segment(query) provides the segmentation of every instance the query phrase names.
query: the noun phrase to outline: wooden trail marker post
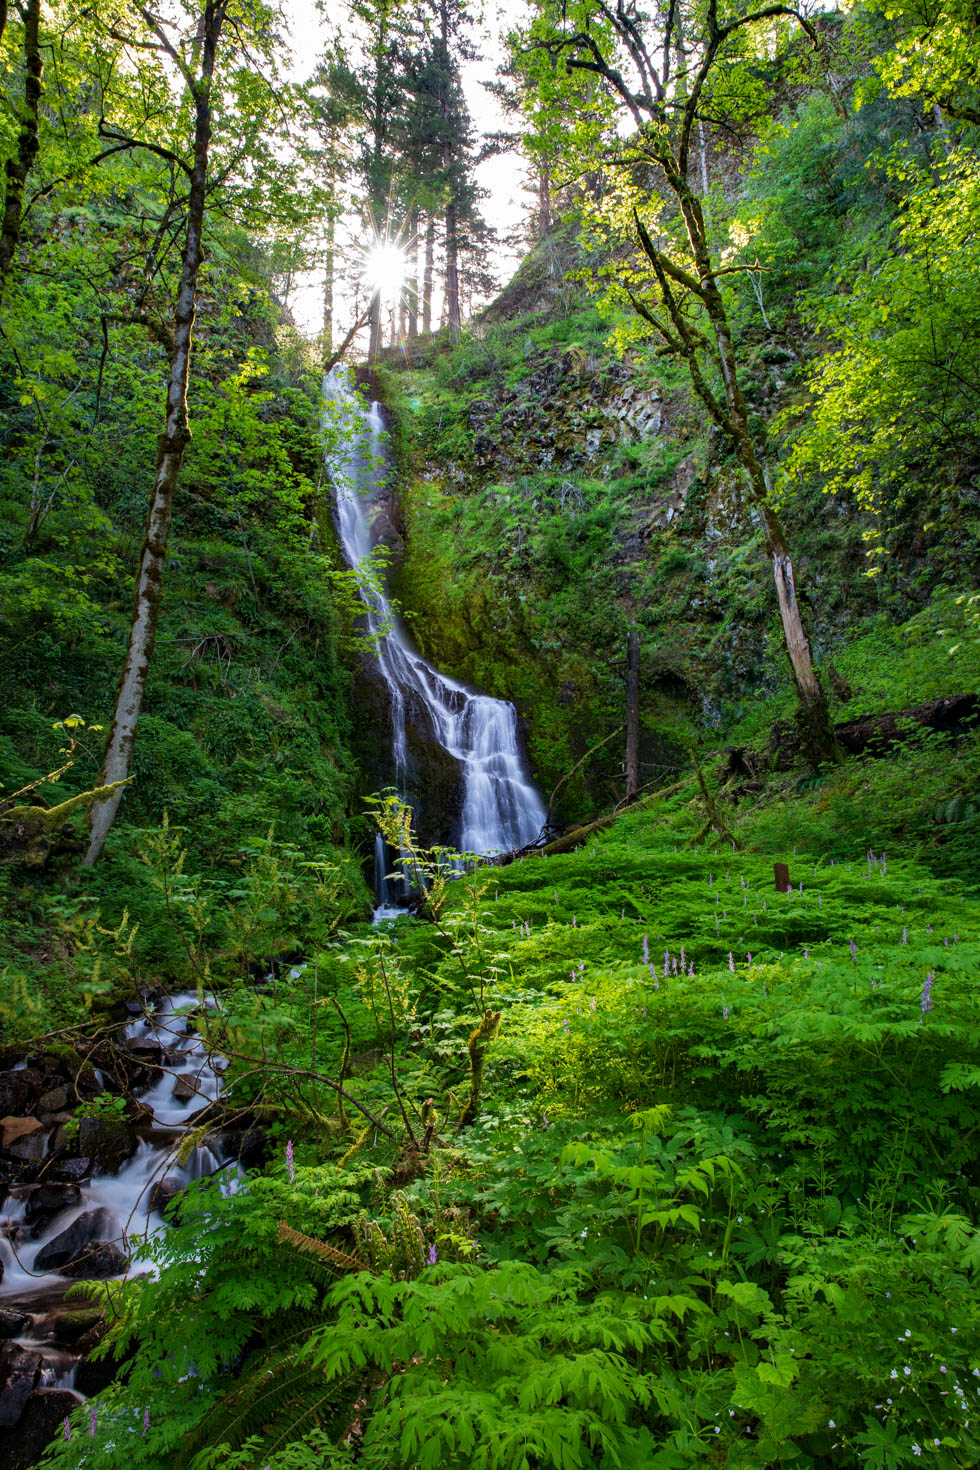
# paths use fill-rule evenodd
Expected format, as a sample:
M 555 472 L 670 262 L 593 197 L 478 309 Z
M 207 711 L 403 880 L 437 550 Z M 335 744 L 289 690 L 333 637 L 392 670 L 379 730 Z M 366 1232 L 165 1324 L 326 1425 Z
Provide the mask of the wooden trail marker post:
M 777 891 L 784 892 L 789 891 L 790 887 L 789 872 L 788 865 L 777 861 L 774 865 L 775 885 Z

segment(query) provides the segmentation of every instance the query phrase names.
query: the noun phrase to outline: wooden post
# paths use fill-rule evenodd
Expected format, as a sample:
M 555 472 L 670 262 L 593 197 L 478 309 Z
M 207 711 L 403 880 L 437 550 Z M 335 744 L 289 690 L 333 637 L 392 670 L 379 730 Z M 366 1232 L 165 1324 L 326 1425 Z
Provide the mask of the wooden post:
M 777 861 L 774 865 L 775 886 L 777 891 L 784 892 L 789 891 L 790 887 L 789 872 L 788 865 Z
M 627 636 L 626 680 L 626 752 L 625 763 L 626 785 L 626 801 L 631 802 L 636 799 L 639 789 L 639 640 L 638 633 L 629 632 Z

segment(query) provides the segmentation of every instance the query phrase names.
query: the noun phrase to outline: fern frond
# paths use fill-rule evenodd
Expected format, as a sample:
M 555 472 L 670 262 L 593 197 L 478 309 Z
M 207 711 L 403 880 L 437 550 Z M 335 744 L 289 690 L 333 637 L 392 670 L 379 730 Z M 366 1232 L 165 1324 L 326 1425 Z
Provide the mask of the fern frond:
M 285 1222 L 279 1221 L 278 1226 L 278 1238 L 281 1242 L 290 1244 L 299 1250 L 315 1256 L 320 1260 L 344 1270 L 359 1271 L 374 1271 L 372 1266 L 322 1241 L 318 1240 L 292 1228 Z

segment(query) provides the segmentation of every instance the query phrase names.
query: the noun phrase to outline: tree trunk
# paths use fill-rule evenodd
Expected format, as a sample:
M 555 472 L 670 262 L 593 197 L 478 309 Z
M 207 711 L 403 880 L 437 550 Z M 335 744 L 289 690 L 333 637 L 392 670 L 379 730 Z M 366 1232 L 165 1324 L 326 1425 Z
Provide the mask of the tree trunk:
M 6 161 L 6 184 L 3 219 L 0 229 L 0 297 L 1 301 L 20 238 L 25 183 L 38 151 L 38 119 L 42 85 L 42 64 L 39 41 L 40 0 L 28 0 L 24 18 L 24 52 L 26 68 L 24 103 L 16 154 Z
M 547 157 L 539 159 L 537 170 L 538 202 L 538 231 L 539 237 L 543 238 L 551 228 L 552 220 L 550 167 Z
M 697 346 L 679 325 L 679 334 L 688 347 L 685 353 L 695 390 L 719 425 L 746 472 L 750 497 L 762 519 L 767 552 L 770 558 L 783 633 L 798 696 L 801 724 L 809 757 L 814 766 L 843 759 L 834 731 L 826 696 L 815 671 L 796 593 L 794 568 L 783 526 L 768 501 L 768 475 L 756 452 L 746 403 L 738 380 L 736 357 L 725 308 L 712 265 L 702 206 L 676 166 L 664 170 L 681 207 L 698 274 L 700 295 L 714 334 L 725 397 L 723 406 L 713 395 L 701 375 L 695 359 Z
M 411 216 L 409 246 L 411 262 L 411 273 L 406 280 L 407 318 L 407 334 L 409 342 L 414 342 L 418 335 L 418 267 L 420 212 L 416 209 Z
M 382 343 L 382 317 L 380 292 L 377 292 L 371 300 L 369 311 L 370 332 L 368 358 L 370 363 L 376 362 L 379 355 Z
M 328 210 L 325 261 L 323 332 L 323 354 L 325 358 L 331 356 L 333 349 L 335 244 L 335 220 L 332 206 Z
M 135 607 L 128 648 L 99 783 L 105 786 L 127 779 L 158 624 L 164 569 L 175 497 L 184 453 L 190 438 L 186 398 L 188 388 L 197 281 L 203 256 L 202 241 L 211 128 L 211 87 L 217 47 L 228 0 L 208 1 L 203 18 L 204 39 L 200 77 L 194 86 L 195 132 L 185 240 L 175 313 L 164 431 L 159 438 L 156 472 L 136 586 Z M 122 795 L 119 789 L 93 809 L 89 845 L 83 862 L 89 867 L 100 857 Z
M 446 246 L 445 313 L 451 340 L 456 343 L 460 340 L 461 328 L 458 264 L 457 208 L 455 197 L 450 197 L 446 211 Z
M 630 632 L 627 636 L 626 681 L 626 747 L 625 766 L 627 803 L 635 800 L 639 790 L 639 673 L 640 651 L 638 633 Z
M 429 334 L 431 330 L 432 306 L 432 294 L 434 261 L 435 221 L 433 217 L 429 216 L 426 227 L 423 281 L 422 316 L 422 328 L 423 334 Z

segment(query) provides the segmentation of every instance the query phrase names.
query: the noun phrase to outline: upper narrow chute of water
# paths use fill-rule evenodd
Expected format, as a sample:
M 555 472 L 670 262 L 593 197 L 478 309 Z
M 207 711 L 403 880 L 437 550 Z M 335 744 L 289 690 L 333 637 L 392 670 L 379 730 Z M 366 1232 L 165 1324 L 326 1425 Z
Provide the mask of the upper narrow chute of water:
M 533 842 L 545 825 L 545 808 L 528 774 L 520 746 L 516 710 L 512 704 L 473 691 L 443 675 L 413 649 L 379 581 L 366 570 L 360 584 L 369 630 L 376 639 L 378 667 L 391 696 L 394 783 L 402 790 L 408 761 L 406 710 L 409 701 L 427 712 L 433 738 L 459 763 L 463 781 L 463 800 L 458 840 L 459 850 L 482 855 L 510 851 Z M 336 445 L 327 455 L 327 466 L 335 491 L 339 537 L 351 568 L 366 567 L 373 548 L 367 511 L 370 503 L 383 485 L 387 469 L 383 418 L 378 403 L 365 404 L 346 369 L 336 367 L 324 381 L 324 398 Z

